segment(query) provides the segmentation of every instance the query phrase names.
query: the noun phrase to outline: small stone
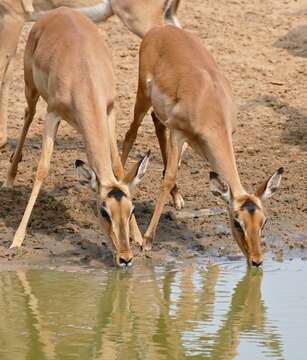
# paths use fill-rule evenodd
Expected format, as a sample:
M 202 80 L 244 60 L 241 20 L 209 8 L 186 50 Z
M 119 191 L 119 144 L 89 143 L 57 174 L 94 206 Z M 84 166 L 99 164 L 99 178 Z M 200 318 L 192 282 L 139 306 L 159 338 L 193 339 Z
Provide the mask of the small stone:
M 228 227 L 224 224 L 218 224 L 214 227 L 216 228 L 216 233 L 219 235 L 229 235 L 230 233 L 230 231 Z

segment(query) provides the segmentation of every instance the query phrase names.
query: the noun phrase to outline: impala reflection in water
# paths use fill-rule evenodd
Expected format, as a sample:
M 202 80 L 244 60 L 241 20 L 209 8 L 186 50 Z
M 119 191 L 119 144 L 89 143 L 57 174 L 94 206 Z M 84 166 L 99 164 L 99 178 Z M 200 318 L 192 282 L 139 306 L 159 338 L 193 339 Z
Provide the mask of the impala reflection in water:
M 7 272 L 0 273 L 1 290 L 0 297 L 0 360 L 83 359 L 148 359 L 152 360 L 191 359 L 287 359 L 304 360 L 305 347 L 304 342 L 306 311 L 306 280 L 307 263 L 300 261 L 281 263 L 269 263 L 263 272 L 259 269 L 245 270 L 244 262 L 204 267 L 197 265 L 185 265 L 154 267 L 137 265 L 125 272 L 112 269 L 105 271 L 99 270 L 88 273 L 74 273 L 50 271 Z

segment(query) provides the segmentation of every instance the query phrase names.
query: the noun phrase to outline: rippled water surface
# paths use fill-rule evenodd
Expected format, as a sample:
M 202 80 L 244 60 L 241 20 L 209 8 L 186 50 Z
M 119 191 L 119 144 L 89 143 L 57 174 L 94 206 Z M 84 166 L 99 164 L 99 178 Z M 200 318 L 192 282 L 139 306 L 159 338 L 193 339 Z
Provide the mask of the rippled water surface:
M 294 260 L 282 263 L 267 262 L 263 270 L 247 270 L 244 262 L 205 266 L 179 264 L 175 266 L 154 267 L 137 265 L 127 271 L 113 269 L 92 271 L 88 273 L 75 273 L 52 271 L 0 272 L 0 360 L 89 359 L 122 360 L 199 359 L 274 359 L 307 360 L 307 262 Z

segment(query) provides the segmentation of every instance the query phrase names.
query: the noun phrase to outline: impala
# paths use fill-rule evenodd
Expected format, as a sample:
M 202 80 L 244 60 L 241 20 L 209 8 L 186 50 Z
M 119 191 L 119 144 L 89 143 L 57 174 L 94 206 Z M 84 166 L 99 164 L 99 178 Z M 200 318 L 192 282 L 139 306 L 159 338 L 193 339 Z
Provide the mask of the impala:
M 148 109 L 153 106 L 152 115 L 164 162 L 165 172 L 161 191 L 149 226 L 143 238 L 143 246 L 145 250 L 150 249 L 164 205 L 170 193 L 176 206 L 180 208 L 184 203 L 176 185 L 176 177 L 183 146 L 186 142 L 204 159 L 208 161 L 214 172 L 210 172 L 210 184 L 212 193 L 225 201 L 228 209 L 232 234 L 246 257 L 249 265 L 259 266 L 262 262 L 261 233 L 267 218 L 263 208 L 263 201 L 272 195 L 280 184 L 283 168 L 278 169 L 254 194 L 248 194 L 243 188 L 237 170 L 232 141 L 232 129 L 236 113 L 230 86 L 223 73 L 196 35 L 170 25 L 153 29 L 146 34 L 140 46 L 139 71 L 139 79 L 133 121 L 126 135 L 123 148 L 122 161 L 124 165 L 137 135 L 138 129 Z
M 59 7 L 63 5 L 74 8 L 83 13 L 96 22 L 104 21 L 114 14 L 118 16 L 131 32 L 141 37 L 151 28 L 157 25 L 161 25 L 166 21 L 180 27 L 176 14 L 180 0 L 1 0 L 0 3 L 0 147 L 4 146 L 7 142 L 7 114 L 8 92 L 9 84 L 12 76 L 14 57 L 15 57 L 19 36 L 24 23 L 28 21 L 35 21 L 43 15 L 48 10 Z
M 145 173 L 148 162 L 149 154 L 144 156 L 125 177 L 117 148 L 115 126 L 115 111 L 114 107 L 115 89 L 114 75 L 110 53 L 95 24 L 82 15 L 68 8 L 60 8 L 51 11 L 34 25 L 26 45 L 24 63 L 25 92 L 27 103 L 22 133 L 12 158 L 5 186 L 9 187 L 13 185 L 26 136 L 34 116 L 37 102 L 40 96 L 47 102 L 47 113 L 44 124 L 42 151 L 31 195 L 22 219 L 14 237 L 11 247 L 20 247 L 24 239 L 28 222 L 35 202 L 43 182 L 47 176 L 59 123 L 63 119 L 73 126 L 83 137 L 89 165 L 78 159 L 75 164 L 80 183 L 88 186 L 96 192 L 98 213 L 101 219 L 104 231 L 109 240 L 117 266 L 130 263 L 133 256 L 129 242 L 129 229 L 131 225 L 132 236 L 138 243 L 143 241 L 133 214 L 133 205 L 131 199 L 131 192 Z

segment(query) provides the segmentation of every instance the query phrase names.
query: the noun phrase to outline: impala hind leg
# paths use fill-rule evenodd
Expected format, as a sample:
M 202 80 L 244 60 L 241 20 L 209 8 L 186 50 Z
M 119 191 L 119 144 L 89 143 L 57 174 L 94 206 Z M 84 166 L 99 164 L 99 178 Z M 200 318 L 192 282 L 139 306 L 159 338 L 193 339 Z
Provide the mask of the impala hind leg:
M 170 5 L 167 9 L 165 13 L 165 22 L 168 24 L 172 24 L 180 28 L 182 27 L 177 17 L 177 11 L 179 6 L 180 0 L 172 0 Z
M 12 243 L 11 248 L 20 247 L 24 239 L 28 222 L 41 187 L 46 177 L 47 177 L 50 166 L 51 157 L 53 152 L 54 145 L 54 141 L 56 136 L 59 123 L 60 119 L 56 114 L 52 113 L 48 113 L 45 120 L 44 125 L 44 130 L 42 146 L 41 158 L 40 158 L 32 191 L 25 210 L 23 217 L 19 226 L 16 232 Z
M 28 104 L 28 107 L 25 109 L 24 122 L 21 135 L 18 142 L 17 146 L 10 160 L 11 162 L 6 181 L 3 187 L 12 187 L 18 170 L 18 165 L 21 160 L 22 155 L 22 151 L 27 134 L 34 117 L 36 109 L 36 106 L 39 96 L 36 90 L 32 89 L 26 88 L 26 96 Z
M 158 200 L 156 204 L 152 218 L 148 228 L 145 233 L 144 238 L 144 244 L 143 246 L 144 250 L 150 250 L 151 248 L 153 239 L 155 235 L 157 226 L 164 207 L 164 205 L 171 191 L 174 187 L 176 183 L 176 177 L 178 169 L 178 164 L 184 142 L 184 141 L 179 133 L 171 129 L 169 136 L 167 148 L 167 157 L 166 170 L 162 185 L 162 189 L 159 196 Z
M 123 166 L 125 166 L 126 161 L 133 145 L 135 141 L 139 127 L 150 106 L 150 101 L 144 93 L 144 92 L 138 89 L 134 111 L 134 119 L 130 126 L 128 132 L 126 133 L 123 145 L 123 149 L 121 159 Z
M 141 38 L 152 28 L 158 26 L 162 26 L 164 23 L 164 16 L 163 7 L 161 3 L 164 0 L 145 1 L 141 1 L 142 5 L 139 1 L 133 1 L 112 1 L 112 8 L 114 12 L 127 27 L 129 30 Z
M 9 84 L 12 77 L 12 73 L 14 65 L 14 59 L 16 52 L 19 36 L 21 30 L 24 23 L 24 19 L 10 16 L 5 13 L 3 17 L 0 16 L 0 147 L 4 146 L 7 141 L 7 112 L 8 102 Z
M 167 129 L 165 125 L 157 118 L 154 112 L 152 112 L 151 115 L 154 123 L 156 134 L 158 139 L 161 152 L 164 165 L 163 177 L 165 175 L 165 171 L 167 162 Z M 171 194 L 174 206 L 178 211 L 184 207 L 184 201 L 181 195 L 177 186 L 177 184 L 176 183 L 171 191 Z M 181 152 L 178 163 L 178 168 L 181 157 L 183 151 L 181 151 Z M 182 150 L 185 148 L 183 146 Z

